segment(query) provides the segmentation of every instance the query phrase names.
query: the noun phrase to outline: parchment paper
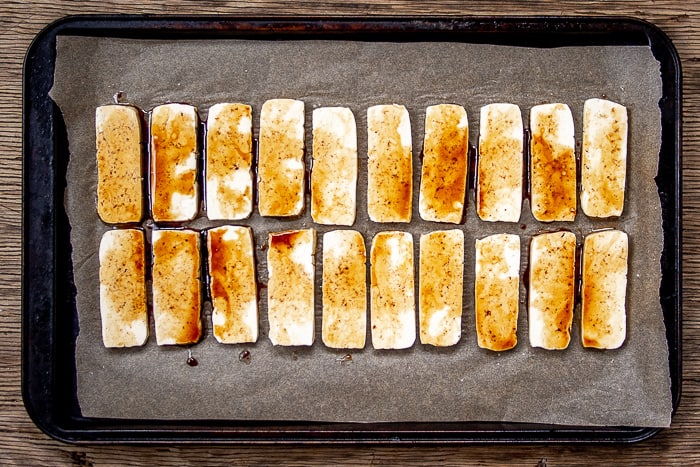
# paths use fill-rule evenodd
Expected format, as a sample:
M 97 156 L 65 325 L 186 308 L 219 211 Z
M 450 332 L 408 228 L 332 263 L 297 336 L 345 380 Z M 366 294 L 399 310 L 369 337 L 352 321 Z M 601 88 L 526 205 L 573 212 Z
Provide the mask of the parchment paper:
M 670 425 L 671 403 L 667 342 L 658 296 L 662 240 L 660 205 L 654 181 L 659 156 L 661 83 L 658 64 L 647 47 L 581 47 L 545 49 L 454 43 L 391 43 L 387 42 L 210 40 L 164 41 L 59 36 L 57 46 L 55 85 L 51 94 L 62 110 L 68 133 L 70 156 L 65 202 L 71 226 L 71 240 L 80 329 L 76 351 L 78 397 L 83 416 L 146 419 L 226 419 L 356 421 L 506 421 L 560 424 L 663 427 Z M 529 107 L 546 102 L 565 102 L 572 108 L 576 126 L 577 153 L 580 149 L 582 108 L 585 98 L 605 96 L 628 107 L 630 119 L 627 198 L 623 217 L 613 221 L 588 220 L 580 211 L 574 223 L 541 224 L 533 220 L 526 201 L 519 224 L 479 222 L 470 193 L 465 222 L 460 227 L 466 235 L 463 334 L 455 347 L 439 348 L 417 344 L 404 351 L 376 351 L 368 337 L 366 349 L 350 352 L 327 349 L 320 339 L 321 319 L 320 285 L 317 285 L 316 342 L 311 348 L 272 347 L 267 336 L 266 289 L 260 291 L 260 337 L 256 345 L 219 345 L 211 334 L 210 311 L 206 307 L 204 339 L 192 347 L 157 347 L 153 332 L 145 348 L 104 349 L 100 333 L 97 251 L 101 235 L 109 227 L 99 222 L 95 207 L 94 107 L 111 102 L 116 92 L 125 92 L 125 100 L 147 111 L 161 102 L 186 102 L 197 106 L 203 119 L 211 104 L 227 101 L 250 103 L 254 113 L 254 137 L 261 105 L 265 99 L 283 97 L 302 99 L 306 105 L 307 148 L 311 148 L 310 113 L 318 106 L 350 106 L 357 120 L 359 153 L 358 218 L 353 228 L 363 232 L 368 249 L 375 232 L 397 228 L 413 232 L 417 270 L 419 233 L 454 226 L 420 221 L 417 210 L 419 176 L 414 177 L 414 221 L 409 225 L 371 223 L 366 215 L 366 108 L 379 103 L 404 103 L 411 115 L 415 174 L 419 173 L 425 107 L 447 101 L 464 105 L 470 118 L 470 143 L 476 144 L 480 106 L 498 101 L 519 104 L 527 127 Z M 564 227 L 576 232 L 580 243 L 584 234 L 598 228 L 615 227 L 629 233 L 631 243 L 628 282 L 628 338 L 620 350 L 609 351 L 582 349 L 579 330 L 580 311 L 577 306 L 571 344 L 567 350 L 553 352 L 529 347 L 524 288 L 522 282 L 517 347 L 511 351 L 497 353 L 477 348 L 474 326 L 474 240 L 488 234 L 506 232 L 521 235 L 523 274 L 527 260 L 529 239 L 535 233 Z M 254 227 L 259 280 L 266 283 L 264 243 L 268 232 L 303 227 L 318 228 L 317 279 L 321 273 L 321 234 L 332 228 L 311 223 L 307 199 L 305 216 L 291 221 L 264 219 L 255 214 L 241 224 Z M 201 217 L 190 225 L 202 229 L 214 224 Z M 200 362 L 196 367 L 187 366 L 188 351 Z M 250 351 L 249 363 L 238 360 L 242 350 Z

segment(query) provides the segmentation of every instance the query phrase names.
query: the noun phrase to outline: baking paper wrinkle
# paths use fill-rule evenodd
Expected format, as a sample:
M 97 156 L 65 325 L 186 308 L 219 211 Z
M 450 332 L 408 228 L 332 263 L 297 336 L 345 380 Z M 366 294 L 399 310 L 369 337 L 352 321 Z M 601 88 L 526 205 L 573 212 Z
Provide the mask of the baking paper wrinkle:
M 668 355 L 663 318 L 658 298 L 662 236 L 659 200 L 655 183 L 661 132 L 658 102 L 662 92 L 658 63 L 647 46 L 571 47 L 539 49 L 478 44 L 426 42 L 403 43 L 335 41 L 268 41 L 224 40 L 170 41 L 58 36 L 55 81 L 51 94 L 63 113 L 71 149 L 65 203 L 71 227 L 74 271 L 80 329 L 76 347 L 77 396 L 84 416 L 114 418 L 353 421 L 495 421 L 585 425 L 664 427 L 670 425 L 671 403 Z M 376 232 L 397 228 L 413 233 L 417 265 L 419 234 L 445 228 L 443 224 L 423 222 L 418 215 L 419 159 L 426 106 L 454 102 L 468 109 L 471 145 L 476 145 L 480 106 L 498 101 L 519 104 L 526 123 L 529 107 L 546 102 L 564 102 L 573 109 L 577 142 L 581 141 L 582 105 L 587 98 L 605 96 L 628 107 L 630 118 L 626 207 L 620 220 L 591 220 L 579 213 L 574 223 L 539 224 L 532 218 L 526 201 L 519 224 L 479 222 L 471 193 L 465 203 L 465 263 L 462 338 L 452 350 L 439 350 L 417 343 L 408 351 L 373 351 L 368 331 L 366 349 L 341 352 L 325 348 L 320 337 L 322 233 L 335 228 L 312 223 L 307 193 L 305 215 L 296 220 L 262 219 L 256 212 L 247 220 L 230 223 L 254 228 L 258 281 L 267 283 L 264 246 L 268 232 L 313 227 L 319 232 L 316 261 L 316 341 L 311 348 L 273 348 L 267 337 L 266 290 L 260 288 L 260 337 L 256 344 L 222 345 L 209 334 L 197 345 L 177 348 L 157 347 L 153 331 L 145 348 L 115 352 L 102 346 L 99 307 L 98 251 L 101 234 L 111 228 L 100 221 L 95 210 L 94 115 L 96 106 L 111 103 L 115 92 L 124 91 L 128 101 L 146 110 L 167 101 L 191 103 L 205 115 L 209 106 L 223 101 L 252 104 L 254 138 L 258 137 L 259 110 L 266 99 L 284 97 L 304 99 L 306 107 L 306 162 L 311 161 L 311 110 L 321 106 L 350 106 L 357 121 L 359 168 L 356 229 L 362 232 L 368 248 Z M 500 354 L 477 348 L 474 326 L 474 241 L 493 233 L 515 233 L 522 239 L 521 276 L 526 268 L 529 239 L 538 232 L 567 228 L 576 233 L 579 243 L 586 231 L 615 226 L 629 233 L 631 243 L 628 282 L 628 340 L 617 352 L 582 349 L 579 332 L 580 310 L 577 306 L 569 349 L 549 352 L 531 349 L 527 337 L 527 310 L 522 280 L 517 347 Z M 409 111 L 413 136 L 414 208 L 412 224 L 378 224 L 368 221 L 366 206 L 366 109 L 373 104 L 403 103 Z M 189 224 L 198 228 L 223 224 L 200 218 Z M 199 363 L 195 368 L 185 364 L 190 349 Z M 242 349 L 251 352 L 250 364 L 238 360 Z M 344 352 L 353 355 L 350 365 L 337 361 Z M 203 327 L 210 334 L 210 322 Z

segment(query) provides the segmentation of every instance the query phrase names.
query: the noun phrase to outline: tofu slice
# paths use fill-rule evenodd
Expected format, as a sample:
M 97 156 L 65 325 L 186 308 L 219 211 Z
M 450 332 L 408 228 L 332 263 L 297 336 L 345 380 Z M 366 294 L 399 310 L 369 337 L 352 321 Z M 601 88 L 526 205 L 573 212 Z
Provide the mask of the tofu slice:
M 420 339 L 421 343 L 437 346 L 450 346 L 456 344 L 461 337 L 464 254 L 464 234 L 462 230 L 455 230 L 435 231 L 420 237 L 419 284 L 419 307 Z
M 377 105 L 369 108 L 367 112 L 368 138 L 368 187 L 367 198 L 369 219 L 375 222 L 410 222 L 412 214 L 412 142 L 410 120 L 407 109 L 401 105 Z
M 267 267 L 268 271 L 268 307 L 269 337 L 273 345 L 294 346 L 312 346 L 314 339 L 314 273 L 315 229 L 305 229 L 276 233 L 269 233 L 268 238 Z
M 366 253 L 364 239 L 359 232 L 352 230 L 336 230 L 325 233 L 323 237 L 323 281 L 322 285 L 323 303 L 322 338 L 325 345 L 331 348 L 349 348 L 360 349 L 365 347 L 367 319 L 366 286 Z
M 258 337 L 258 315 L 257 292 L 254 251 L 252 231 L 249 227 L 231 226 L 220 226 L 207 231 L 208 263 L 210 282 L 210 292 L 213 306 L 212 313 L 213 334 L 218 342 L 228 344 L 256 342 Z
M 411 347 L 415 343 L 416 331 L 415 302 L 414 291 L 413 241 L 411 233 L 396 231 L 386 231 L 377 233 L 373 240 L 371 250 L 371 326 L 372 344 L 375 349 L 403 349 Z
M 173 103 L 156 106 L 151 112 L 150 122 L 151 172 L 151 207 L 153 220 L 157 222 L 175 222 L 192 220 L 198 212 L 199 202 L 197 178 L 197 157 L 198 151 L 197 138 L 198 118 L 196 108 L 189 105 Z
M 97 211 L 101 220 L 109 224 L 139 223 L 143 217 L 144 198 L 143 193 L 143 177 L 142 134 L 139 111 L 134 107 L 123 105 L 104 105 L 96 108 L 95 122 L 96 134 L 97 198 Z
M 304 207 L 305 166 L 304 161 L 304 103 L 298 100 L 286 99 L 270 99 L 263 104 L 260 116 L 260 129 L 258 153 L 258 208 L 261 216 L 287 217 L 300 215 Z
M 562 231 L 535 235 L 530 242 L 529 285 L 528 299 L 529 337 L 531 346 L 554 350 L 565 349 L 569 346 L 574 304 L 576 249 L 576 236 L 572 232 Z
M 325 107 L 314 110 L 312 115 L 313 131 L 313 163 L 311 175 L 311 215 L 314 222 L 322 224 L 351 226 L 354 222 L 356 214 L 356 192 L 358 172 L 357 139 L 355 119 L 351 109 L 342 107 Z
M 626 337 L 626 308 L 625 304 L 627 283 L 628 255 L 628 237 L 626 233 L 618 230 L 605 230 L 592 233 L 586 236 L 583 246 L 581 308 L 582 323 L 581 327 L 583 346 L 601 349 L 616 349 L 622 345 Z
M 99 250 L 100 313 L 103 343 L 105 347 L 124 347 L 143 346 L 147 340 L 149 332 L 145 279 L 145 244 L 143 231 L 134 229 L 107 230 L 102 237 Z
M 504 234 L 497 234 L 476 240 L 475 275 L 475 306 L 477 338 L 479 347 L 496 351 L 509 350 L 517 345 L 517 321 L 519 309 L 519 278 L 520 256 L 520 241 L 518 235 Z
M 157 229 L 152 232 L 152 250 L 153 258 L 152 271 L 153 311 L 157 345 L 176 345 L 196 343 L 201 338 L 202 326 L 201 319 L 200 250 L 199 233 L 193 230 Z
M 602 99 L 589 99 L 584 103 L 581 178 L 581 208 L 586 215 L 592 217 L 607 217 L 620 216 L 623 210 L 625 193 L 627 152 L 628 124 L 627 108 L 617 103 Z
M 419 213 L 422 219 L 437 222 L 460 223 L 463 214 L 468 166 L 468 139 L 469 135 L 467 113 L 462 106 L 450 104 L 441 104 L 428 107 L 426 111 L 422 169 L 419 197 Z
M 556 103 L 535 106 L 530 111 L 530 129 L 531 133 L 530 156 L 531 209 L 535 219 L 542 222 L 563 221 L 574 221 L 576 214 L 576 162 L 574 150 L 574 123 L 570 109 L 566 104 Z
M 480 111 L 480 129 L 478 151 L 476 195 L 476 210 L 480 219 L 486 221 L 518 222 L 521 214 L 523 185 L 523 126 L 520 108 L 516 104 L 496 103 L 483 106 Z
M 252 213 L 253 195 L 252 160 L 252 127 L 251 106 L 237 103 L 220 103 L 212 106 L 209 110 L 207 121 L 205 186 L 207 217 L 212 220 L 238 220 L 247 218 Z

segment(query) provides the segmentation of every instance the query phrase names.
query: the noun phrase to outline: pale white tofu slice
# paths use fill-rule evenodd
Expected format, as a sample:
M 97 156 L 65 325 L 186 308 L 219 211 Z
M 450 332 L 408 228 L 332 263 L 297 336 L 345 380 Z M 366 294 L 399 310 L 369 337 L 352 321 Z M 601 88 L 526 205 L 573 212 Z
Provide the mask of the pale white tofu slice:
M 352 348 L 359 349 L 365 347 L 367 320 L 366 285 L 366 253 L 364 239 L 359 232 L 352 230 L 335 230 L 323 234 L 323 274 L 322 293 L 323 299 L 322 338 L 325 345 L 332 348 Z
M 213 334 L 218 342 L 229 344 L 256 342 L 258 337 L 258 315 L 257 292 L 254 251 L 252 231 L 249 227 L 235 226 L 222 226 L 207 230 L 208 266 L 212 304 L 212 316 Z
M 520 256 L 520 241 L 518 235 L 506 234 L 497 234 L 476 240 L 475 273 L 475 307 L 477 339 L 479 347 L 496 351 L 501 351 L 513 348 L 517 343 L 517 321 L 519 309 L 519 278 Z
M 591 217 L 606 217 L 621 216 L 624 207 L 627 157 L 628 123 L 627 108 L 617 103 L 602 99 L 589 99 L 584 104 L 582 153 L 581 164 L 581 207 L 584 213 Z
M 157 229 L 152 231 L 152 270 L 153 312 L 157 345 L 172 345 L 196 343 L 200 339 L 202 330 L 201 315 L 200 250 L 200 232 L 184 229 Z
M 529 338 L 531 346 L 554 350 L 565 349 L 569 345 L 574 306 L 576 247 L 576 236 L 572 232 L 562 231 L 537 235 L 532 238 L 530 245 L 528 313 Z
M 205 186 L 207 218 L 214 220 L 238 220 L 247 218 L 252 213 L 253 197 L 252 156 L 252 115 L 250 106 L 238 103 L 221 103 L 214 105 L 209 109 L 206 132 L 206 147 Z
M 96 108 L 96 154 L 97 176 L 97 211 L 100 218 L 106 223 L 113 224 L 136 223 L 142 219 L 144 202 L 143 191 L 143 161 L 141 141 L 142 134 L 139 111 L 132 106 L 120 105 L 104 105 Z
M 275 233 L 269 233 L 268 238 L 267 267 L 268 271 L 268 307 L 269 337 L 273 345 L 294 346 L 312 346 L 314 339 L 314 258 L 316 234 L 314 229 L 306 229 Z
M 443 231 L 435 231 L 421 236 L 420 241 L 419 274 L 419 307 L 420 339 L 421 343 L 437 346 L 450 346 L 456 344 L 461 337 L 464 254 L 464 234 L 462 230 L 454 229 Z
M 368 138 L 368 176 L 367 207 L 370 220 L 377 222 L 410 222 L 412 214 L 412 180 L 413 174 L 411 129 L 409 113 L 403 105 L 378 105 L 370 107 L 367 112 Z
M 304 161 L 304 103 L 298 100 L 288 99 L 271 99 L 264 103 L 261 110 L 257 173 L 258 189 L 258 208 L 261 216 L 287 217 L 300 215 L 304 207 L 305 166 Z
M 464 207 L 468 166 L 468 122 L 466 110 L 462 106 L 451 104 L 441 104 L 428 107 L 426 111 L 421 179 L 419 197 L 419 214 L 424 220 L 457 224 L 461 221 Z
M 371 269 L 371 328 L 372 344 L 375 349 L 403 349 L 411 347 L 415 343 L 416 330 L 413 253 L 413 240 L 410 233 L 397 231 L 385 231 L 377 234 L 373 239 L 370 255 Z
M 143 231 L 134 229 L 107 230 L 102 237 L 99 250 L 100 313 L 103 343 L 105 347 L 131 347 L 144 345 L 149 334 L 145 279 L 145 244 Z
M 196 108 L 190 105 L 173 103 L 156 106 L 151 112 L 150 121 L 151 197 L 151 208 L 154 221 L 175 222 L 192 220 L 197 214 L 199 206 L 199 200 L 197 178 L 197 157 L 198 149 L 197 140 L 198 118 Z
M 494 103 L 482 107 L 480 111 L 480 128 L 477 163 L 476 210 L 480 219 L 486 221 L 518 222 L 521 213 L 523 185 L 523 126 L 520 108 L 516 104 L 502 103 Z
M 312 114 L 313 134 L 313 162 L 311 176 L 311 215 L 315 223 L 335 225 L 353 225 L 356 214 L 356 192 L 358 172 L 357 139 L 355 119 L 351 109 L 342 107 L 326 107 L 315 109 Z
M 584 241 L 582 265 L 581 318 L 581 332 L 583 346 L 601 349 L 616 349 L 622 345 L 626 337 L 626 298 L 628 259 L 628 235 L 624 232 L 611 229 L 592 233 L 586 236 Z
M 574 131 L 574 123 L 570 109 L 566 104 L 555 103 L 535 106 L 530 111 L 530 129 L 531 133 L 530 150 L 530 185 L 531 209 L 535 219 L 542 222 L 563 221 L 574 221 L 576 214 L 577 189 Z

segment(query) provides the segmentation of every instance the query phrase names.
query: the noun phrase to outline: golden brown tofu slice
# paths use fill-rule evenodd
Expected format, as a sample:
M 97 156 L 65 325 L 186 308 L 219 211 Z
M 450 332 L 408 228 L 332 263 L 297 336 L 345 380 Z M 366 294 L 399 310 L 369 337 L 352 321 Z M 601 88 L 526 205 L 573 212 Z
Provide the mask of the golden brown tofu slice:
M 422 169 L 419 197 L 419 214 L 425 220 L 439 222 L 460 223 L 463 214 L 468 166 L 468 124 L 467 113 L 462 106 L 451 104 L 441 104 L 428 107 L 426 111 Z
M 207 218 L 214 220 L 237 220 L 246 218 L 252 213 L 253 193 L 252 162 L 252 127 L 251 106 L 237 103 L 221 103 L 212 106 L 209 110 L 207 121 L 206 142 L 206 173 L 205 185 Z
M 322 287 L 323 301 L 322 338 L 325 345 L 332 348 L 364 348 L 366 336 L 367 315 L 366 292 L 366 253 L 364 239 L 359 232 L 352 230 L 335 230 L 323 234 L 323 280 Z
M 142 134 L 139 111 L 134 107 L 123 105 L 104 105 L 96 108 L 96 149 L 97 181 L 97 213 L 104 222 L 111 224 L 138 223 L 143 217 L 143 175 L 141 138 Z
M 312 346 L 314 339 L 314 273 L 315 229 L 305 229 L 268 234 L 267 268 L 268 272 L 268 307 L 269 337 L 273 345 L 294 346 Z
M 476 240 L 475 275 L 475 306 L 477 338 L 479 347 L 496 351 L 501 351 L 513 348 L 517 343 L 517 322 L 519 307 L 519 287 L 520 241 L 518 235 L 504 234 L 497 234 Z
M 541 222 L 564 221 L 574 221 L 576 214 L 576 162 L 574 150 L 574 124 L 570 108 L 565 104 L 555 103 L 535 106 L 530 111 L 530 128 L 531 134 L 530 153 L 531 207 L 534 218 Z
M 353 225 L 356 214 L 356 192 L 358 169 L 356 123 L 352 112 L 349 108 L 339 107 L 325 107 L 316 109 L 312 113 L 313 127 L 313 163 L 311 175 L 311 214 L 314 222 L 321 224 L 340 225 Z
M 256 274 L 252 232 L 249 227 L 235 226 L 220 226 L 207 231 L 208 263 L 210 282 L 210 291 L 213 305 L 212 316 L 213 334 L 218 342 L 229 344 L 256 342 L 258 337 L 258 316 Z
M 368 138 L 368 187 L 367 198 L 369 219 L 375 222 L 410 222 L 412 214 L 412 142 L 410 120 L 407 109 L 401 105 L 377 105 L 369 108 L 367 112 Z
M 158 345 L 176 345 L 196 343 L 201 338 L 202 326 L 201 320 L 200 249 L 199 233 L 191 230 L 157 229 L 152 232 L 152 252 L 153 258 L 152 271 L 153 309 L 156 337 Z
M 628 123 L 627 108 L 617 103 L 602 99 L 589 99 L 584 104 L 581 173 L 581 207 L 584 213 L 591 217 L 607 217 L 620 216 L 623 212 L 625 193 L 627 153 Z
M 583 247 L 581 307 L 582 338 L 583 346 L 601 349 L 616 349 L 622 345 L 626 337 L 626 298 L 628 259 L 628 237 L 626 233 L 618 230 L 605 230 L 592 233 L 586 236 Z
M 570 334 L 573 317 L 575 283 L 576 237 L 572 232 L 562 231 L 537 235 L 532 238 L 530 248 L 528 307 L 529 338 L 531 346 L 554 350 L 567 348 L 570 341 Z
M 476 197 L 476 207 L 479 218 L 485 221 L 519 222 L 522 204 L 523 170 L 523 126 L 520 108 L 516 104 L 496 103 L 482 107 L 480 113 L 480 129 L 478 151 Z
M 158 106 L 151 111 L 150 123 L 151 133 L 151 208 L 154 221 L 175 222 L 192 220 L 198 212 L 199 202 L 197 179 L 197 138 L 198 118 L 196 108 L 185 104 L 172 103 Z
M 143 232 L 135 229 L 108 230 L 102 237 L 99 250 L 100 311 L 103 343 L 105 347 L 131 347 L 144 345 L 149 335 L 148 315 L 146 300 L 145 271 L 145 245 Z
M 302 212 L 304 205 L 305 168 L 304 161 L 304 103 L 298 100 L 288 99 L 270 99 L 263 104 L 260 116 L 260 129 L 258 155 L 258 208 L 261 216 L 282 217 L 298 216 Z
M 420 339 L 421 343 L 437 346 L 450 346 L 456 344 L 461 337 L 462 299 L 463 289 L 464 247 L 464 234 L 462 230 L 455 229 L 443 231 L 435 231 L 420 237 L 419 282 L 419 307 Z
M 403 349 L 411 347 L 415 343 L 416 330 L 413 253 L 413 240 L 410 233 L 397 231 L 385 231 L 377 234 L 373 240 L 371 250 L 371 326 L 372 344 L 375 349 Z

